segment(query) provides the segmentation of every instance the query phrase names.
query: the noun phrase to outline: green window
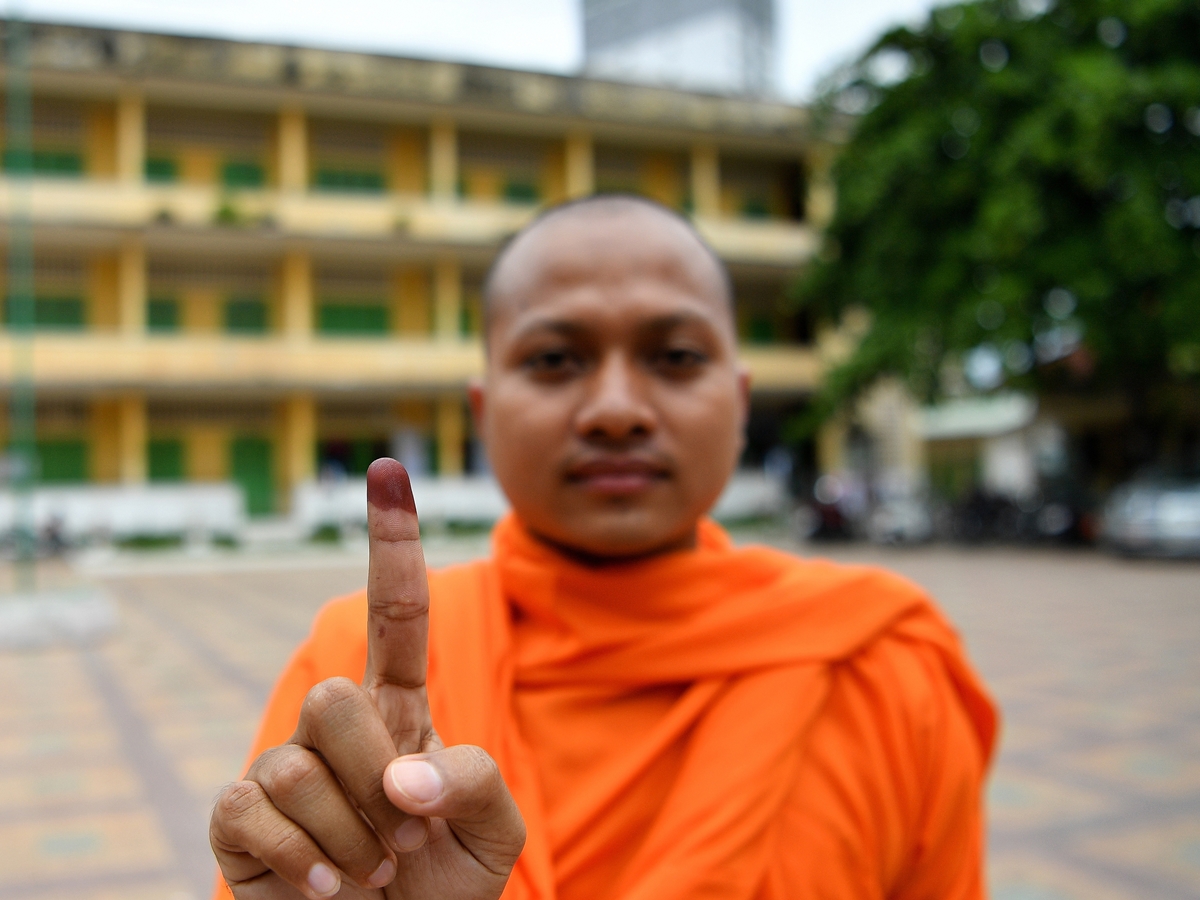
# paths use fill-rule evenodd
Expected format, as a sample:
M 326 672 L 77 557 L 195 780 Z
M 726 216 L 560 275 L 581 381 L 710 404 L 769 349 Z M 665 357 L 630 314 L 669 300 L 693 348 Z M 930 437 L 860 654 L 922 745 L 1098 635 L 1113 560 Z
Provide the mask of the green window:
M 330 302 L 320 304 L 317 311 L 317 329 L 321 334 L 338 335 L 385 335 L 389 329 L 389 318 L 387 306 L 379 303 L 358 303 Z
M 180 439 L 151 439 L 147 446 L 147 469 L 148 479 L 152 482 L 176 482 L 184 480 L 184 445 Z
M 34 327 L 40 329 L 73 331 L 85 328 L 85 307 L 83 299 L 78 297 L 48 297 L 42 296 L 35 299 L 33 306 Z M 14 298 L 8 297 L 5 301 L 4 317 L 6 325 L 12 326 L 21 320 L 19 306 Z
M 3 155 L 3 166 L 6 171 L 27 171 L 40 176 L 72 177 L 82 175 L 84 168 L 83 156 L 80 152 L 57 150 L 34 150 L 27 155 L 13 149 L 5 149 Z
M 749 196 L 744 199 L 741 210 L 743 217 L 754 219 L 765 219 L 769 218 L 771 214 L 770 205 L 768 201 L 761 197 Z
M 224 311 L 224 325 L 226 333 L 264 335 L 267 330 L 267 307 L 265 301 L 256 297 L 233 297 L 226 301 Z
M 167 183 L 176 181 L 178 177 L 178 168 L 175 160 L 168 157 L 148 157 L 145 162 L 145 177 L 147 181 L 155 183 Z
M 253 161 L 235 160 L 226 162 L 222 169 L 222 184 L 229 188 L 262 188 L 265 184 L 265 170 L 261 163 Z
M 152 298 L 147 301 L 146 319 L 147 329 L 151 332 L 162 333 L 178 332 L 180 323 L 179 304 L 174 298 Z
M 511 179 L 506 182 L 504 189 L 504 198 L 507 202 L 523 204 L 535 204 L 539 201 L 540 193 L 537 185 L 529 180 Z
M 751 318 L 748 323 L 747 338 L 751 344 L 767 344 L 775 342 L 777 338 L 777 330 L 774 322 L 769 316 L 759 315 Z
M 37 480 L 42 483 L 57 484 L 82 483 L 88 481 L 88 444 L 82 440 L 44 440 L 36 442 L 36 454 L 38 467 Z
M 240 486 L 244 494 L 247 513 L 252 516 L 268 515 L 274 511 L 274 487 L 271 445 L 269 440 L 257 437 L 238 437 L 230 443 L 230 470 L 233 481 Z
M 350 170 L 322 167 L 314 173 L 313 186 L 322 190 L 370 193 L 382 193 L 385 188 L 385 180 L 382 172 L 369 170 Z

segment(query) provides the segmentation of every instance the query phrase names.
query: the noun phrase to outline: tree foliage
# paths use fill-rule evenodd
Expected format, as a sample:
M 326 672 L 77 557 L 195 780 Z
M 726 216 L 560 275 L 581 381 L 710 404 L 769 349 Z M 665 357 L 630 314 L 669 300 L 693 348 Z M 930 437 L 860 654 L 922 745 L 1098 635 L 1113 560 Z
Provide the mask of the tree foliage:
M 1195 386 L 1200 375 L 1200 4 L 1193 0 L 1063 0 L 1041 9 L 1046 0 L 983 0 L 937 9 L 924 27 L 888 32 L 824 99 L 824 111 L 861 114 L 834 170 L 839 203 L 821 255 L 796 290 L 800 303 L 833 320 L 853 305 L 868 309 L 873 324 L 851 358 L 831 373 L 814 407 L 814 418 L 832 412 L 884 372 L 904 376 L 920 398 L 1006 386 L 1032 390 L 1120 391 L 1136 399 L 1167 385 Z

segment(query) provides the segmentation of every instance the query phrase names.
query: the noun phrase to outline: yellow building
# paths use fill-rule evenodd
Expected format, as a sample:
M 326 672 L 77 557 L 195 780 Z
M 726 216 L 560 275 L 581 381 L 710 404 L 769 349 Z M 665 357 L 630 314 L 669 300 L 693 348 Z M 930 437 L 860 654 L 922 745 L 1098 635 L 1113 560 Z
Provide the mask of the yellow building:
M 33 220 L 37 332 L 32 345 L 42 481 L 236 480 L 245 488 L 251 512 L 284 511 L 292 488 L 330 466 L 358 474 L 374 456 L 395 452 L 432 473 L 456 474 L 479 466 L 463 401 L 465 384 L 480 371 L 479 306 L 481 278 L 499 244 L 545 205 L 599 191 L 639 191 L 689 214 L 731 268 L 739 301 L 739 323 L 756 389 L 752 452 L 762 452 L 772 422 L 811 391 L 822 368 L 806 323 L 783 303 L 787 286 L 810 255 L 834 201 L 826 178 L 832 145 L 814 135 L 803 107 L 443 62 L 56 25 L 31 26 L 34 180 L 27 195 L 0 179 L 0 216 L 26 205 Z M 0 338 L 0 377 L 10 380 L 16 345 L 8 332 Z

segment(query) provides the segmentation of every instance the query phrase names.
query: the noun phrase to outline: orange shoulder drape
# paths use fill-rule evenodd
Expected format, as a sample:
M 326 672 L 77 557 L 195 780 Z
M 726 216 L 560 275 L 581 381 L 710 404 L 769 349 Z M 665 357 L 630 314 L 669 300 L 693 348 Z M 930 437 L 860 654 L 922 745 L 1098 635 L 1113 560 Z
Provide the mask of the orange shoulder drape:
M 982 782 L 996 735 L 996 713 L 951 629 L 918 587 L 880 570 L 801 560 L 766 548 L 734 548 L 716 524 L 704 522 L 697 549 L 624 566 L 593 570 L 570 562 L 531 538 L 511 516 L 496 527 L 493 559 L 429 574 L 431 594 L 429 694 L 434 722 L 445 742 L 481 744 L 497 761 L 527 821 L 529 839 L 504 895 L 509 900 L 682 900 L 686 898 L 946 898 L 982 898 Z M 366 656 L 365 596 L 360 593 L 328 604 L 283 674 L 270 701 L 250 758 L 291 736 L 305 693 L 319 681 L 338 674 L 361 680 Z

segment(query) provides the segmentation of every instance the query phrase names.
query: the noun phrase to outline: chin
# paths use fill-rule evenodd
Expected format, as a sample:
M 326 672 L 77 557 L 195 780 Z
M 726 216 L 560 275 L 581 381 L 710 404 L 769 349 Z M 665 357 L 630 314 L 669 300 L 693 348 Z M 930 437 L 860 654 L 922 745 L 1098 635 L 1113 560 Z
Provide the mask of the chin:
M 626 509 L 583 512 L 569 517 L 567 521 L 558 520 L 547 527 L 534 529 L 566 549 L 591 557 L 616 560 L 647 555 L 687 545 L 694 535 L 698 517 L 663 516 L 661 510 Z

